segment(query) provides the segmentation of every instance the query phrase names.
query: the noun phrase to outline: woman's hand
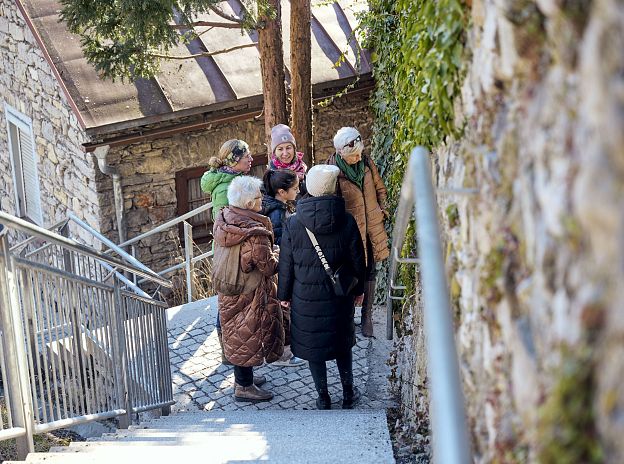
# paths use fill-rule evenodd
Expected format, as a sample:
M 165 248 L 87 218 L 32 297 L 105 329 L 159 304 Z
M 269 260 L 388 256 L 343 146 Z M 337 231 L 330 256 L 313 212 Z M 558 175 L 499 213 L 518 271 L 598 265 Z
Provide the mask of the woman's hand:
M 280 305 L 286 308 L 290 308 L 290 301 L 280 301 Z
M 362 294 L 360 295 L 355 297 L 354 304 L 356 306 L 361 306 L 363 303 L 364 298 L 364 294 Z

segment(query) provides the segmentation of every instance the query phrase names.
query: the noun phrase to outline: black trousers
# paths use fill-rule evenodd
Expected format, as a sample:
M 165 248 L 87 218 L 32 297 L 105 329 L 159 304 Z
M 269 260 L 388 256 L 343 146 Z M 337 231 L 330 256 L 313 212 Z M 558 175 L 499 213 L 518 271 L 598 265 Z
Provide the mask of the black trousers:
M 309 368 L 311 372 L 316 389 L 318 393 L 327 392 L 327 370 L 325 361 L 309 361 Z M 344 355 L 336 358 L 336 361 L 341 381 L 343 387 L 353 385 L 352 358 L 352 351 L 350 350 Z
M 238 366 L 234 365 L 234 372 L 235 382 L 239 385 L 245 387 L 250 387 L 253 383 L 253 367 L 246 367 Z

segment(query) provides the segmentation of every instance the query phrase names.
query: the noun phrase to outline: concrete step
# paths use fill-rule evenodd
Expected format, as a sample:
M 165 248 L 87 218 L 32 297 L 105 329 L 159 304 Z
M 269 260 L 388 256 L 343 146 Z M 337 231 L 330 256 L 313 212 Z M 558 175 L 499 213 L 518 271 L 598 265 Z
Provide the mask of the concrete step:
M 49 453 L 31 453 L 25 463 L 67 464 L 80 463 L 94 463 L 135 464 L 145 462 L 152 464 L 169 462 L 180 463 L 201 461 L 211 463 L 270 460 L 277 463 L 389 463 L 394 462 L 384 410 L 322 411 L 248 411 L 184 413 L 153 420 L 132 428 L 107 435 L 96 441 L 76 442 L 67 447 L 56 447 Z

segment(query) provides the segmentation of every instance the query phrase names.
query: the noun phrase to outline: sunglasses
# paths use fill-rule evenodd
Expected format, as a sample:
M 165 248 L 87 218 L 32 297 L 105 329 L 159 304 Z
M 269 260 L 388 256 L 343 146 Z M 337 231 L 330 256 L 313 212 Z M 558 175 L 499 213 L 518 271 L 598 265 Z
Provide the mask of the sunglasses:
M 355 144 L 362 141 L 362 139 L 360 135 L 358 135 L 355 139 L 345 145 L 344 146 L 343 148 L 349 147 L 352 148 L 356 145 Z

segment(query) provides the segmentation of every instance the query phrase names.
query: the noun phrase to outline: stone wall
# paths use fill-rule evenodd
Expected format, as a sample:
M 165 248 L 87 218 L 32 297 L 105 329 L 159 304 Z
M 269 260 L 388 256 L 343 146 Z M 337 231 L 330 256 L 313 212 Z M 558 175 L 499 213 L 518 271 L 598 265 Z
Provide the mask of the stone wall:
M 15 3 L 11 1 L 0 4 L 0 99 L 32 119 L 34 140 L 38 157 L 38 169 L 44 226 L 49 226 L 67 217 L 68 211 L 72 211 L 91 225 L 97 227 L 99 212 L 95 181 L 95 172 L 91 155 L 87 155 L 80 149 L 85 137 L 50 68 Z M 15 197 L 9 151 L 6 118 L 3 111 L 0 120 L 0 209 L 15 215 Z M 93 239 L 82 230 L 72 228 L 72 233 L 88 243 L 93 243 Z
M 468 35 L 470 56 L 457 119 L 468 123 L 463 137 L 435 149 L 433 178 L 440 187 L 477 187 L 480 193 L 471 197 L 440 196 L 440 210 L 470 429 L 477 462 L 624 462 L 624 284 L 624 6 L 615 0 L 580 2 L 473 0 L 471 9 L 472 25 Z M 419 337 L 406 341 L 408 353 L 416 351 Z M 408 408 L 417 402 L 404 393 Z
M 207 166 L 208 158 L 216 153 L 223 142 L 229 139 L 238 138 L 245 140 L 250 146 L 252 153 L 258 154 L 263 153 L 264 130 L 263 121 L 250 119 L 226 124 L 216 124 L 203 130 L 178 134 L 172 137 L 156 139 L 110 150 L 108 157 L 110 164 L 118 167 L 121 174 L 128 230 L 127 237 L 131 238 L 175 217 L 177 208 L 175 181 L 176 172 L 190 168 Z M 368 107 L 368 93 L 338 98 L 329 106 L 315 111 L 315 155 L 318 162 L 323 162 L 332 154 L 334 133 L 344 125 L 353 125 L 359 127 L 364 137 L 369 139 L 372 122 L 372 117 Z M 166 233 L 150 237 L 138 244 L 139 259 L 156 269 L 162 269 L 173 263 L 178 255 L 179 241 L 177 229 L 172 229 Z M 117 235 L 112 190 L 112 181 L 106 177 L 102 177 L 97 189 L 101 194 L 102 221 L 101 230 L 115 239 Z M 261 176 L 264 168 L 254 168 L 254 174 Z

